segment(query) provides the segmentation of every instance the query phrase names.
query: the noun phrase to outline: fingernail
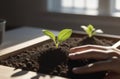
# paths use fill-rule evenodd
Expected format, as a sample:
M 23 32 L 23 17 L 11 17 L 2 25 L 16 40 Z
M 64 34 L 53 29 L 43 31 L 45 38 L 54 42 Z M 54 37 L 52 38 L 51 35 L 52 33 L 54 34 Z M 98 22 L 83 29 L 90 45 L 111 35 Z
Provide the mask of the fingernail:
M 70 53 L 69 56 L 74 56 L 76 54 L 74 53 Z
M 77 70 L 78 72 L 78 68 L 76 67 L 72 69 L 73 73 L 78 73 Z

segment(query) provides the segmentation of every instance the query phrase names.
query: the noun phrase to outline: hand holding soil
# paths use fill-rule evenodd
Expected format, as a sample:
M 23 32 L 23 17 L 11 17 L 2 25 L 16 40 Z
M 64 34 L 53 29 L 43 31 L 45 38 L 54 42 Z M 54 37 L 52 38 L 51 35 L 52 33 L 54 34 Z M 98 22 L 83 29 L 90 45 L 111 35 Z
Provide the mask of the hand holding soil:
M 120 65 L 120 51 L 117 51 L 113 49 L 109 49 L 104 47 L 105 46 L 93 45 L 86 45 L 82 46 L 71 48 L 71 54 L 69 54 L 69 58 L 73 60 L 88 59 L 94 59 L 98 61 L 94 63 L 93 63 L 80 67 L 75 67 L 73 68 L 73 72 L 76 74 L 81 74 L 92 73 L 102 71 L 107 71 L 105 78 L 106 79 L 120 79 L 120 67 L 119 69 Z

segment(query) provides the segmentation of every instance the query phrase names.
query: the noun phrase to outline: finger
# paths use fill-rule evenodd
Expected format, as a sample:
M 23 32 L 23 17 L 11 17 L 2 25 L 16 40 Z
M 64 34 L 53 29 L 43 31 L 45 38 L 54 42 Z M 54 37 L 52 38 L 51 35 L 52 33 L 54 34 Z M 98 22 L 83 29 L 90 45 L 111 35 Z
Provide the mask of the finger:
M 109 57 L 108 53 L 109 51 L 98 50 L 94 49 L 90 49 L 88 50 L 87 50 L 79 52 L 71 53 L 69 54 L 69 58 L 73 60 L 84 59 L 97 59 L 95 60 L 104 59 L 108 59 Z
M 111 58 L 115 56 L 119 58 L 120 58 L 120 52 L 119 52 L 112 51 L 108 53 L 110 59 Z
M 112 65 L 110 60 L 106 61 L 102 61 L 91 64 L 81 67 L 77 67 L 73 68 L 73 72 L 76 74 L 80 74 L 91 73 L 102 71 L 105 71 L 112 70 L 112 66 L 110 65 Z
M 110 73 L 108 74 L 103 78 L 106 79 L 120 79 L 120 74 L 114 73 Z
M 74 53 L 72 52 L 78 52 L 90 49 L 96 49 L 103 50 L 107 50 L 107 47 L 106 46 L 94 45 L 82 45 L 84 46 L 79 46 L 71 48 L 70 51 L 70 52 Z

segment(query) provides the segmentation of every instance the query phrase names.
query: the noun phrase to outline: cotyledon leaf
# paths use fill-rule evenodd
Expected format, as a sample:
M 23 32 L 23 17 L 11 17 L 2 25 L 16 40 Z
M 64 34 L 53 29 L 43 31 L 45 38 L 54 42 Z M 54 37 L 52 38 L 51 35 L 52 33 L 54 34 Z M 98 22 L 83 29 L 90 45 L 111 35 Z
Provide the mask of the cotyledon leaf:
M 55 35 L 50 31 L 46 30 L 42 30 L 44 34 L 48 36 L 55 42 L 56 40 L 55 39 Z
M 65 41 L 66 40 L 70 37 L 72 33 L 72 29 L 64 29 L 61 31 L 60 32 L 58 35 L 58 41 L 61 42 Z

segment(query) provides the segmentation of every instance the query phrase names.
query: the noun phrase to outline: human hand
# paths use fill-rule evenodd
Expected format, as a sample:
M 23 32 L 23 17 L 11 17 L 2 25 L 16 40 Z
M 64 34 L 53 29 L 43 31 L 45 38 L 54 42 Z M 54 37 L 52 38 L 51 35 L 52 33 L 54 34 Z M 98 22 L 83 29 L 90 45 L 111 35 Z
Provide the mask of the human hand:
M 89 73 L 101 71 L 106 71 L 109 73 L 106 73 L 105 79 L 120 79 L 120 51 L 115 50 L 113 49 L 109 49 L 103 46 L 93 45 L 85 45 L 83 46 L 75 47 L 70 49 L 71 53 L 69 54 L 69 58 L 73 60 L 88 59 L 92 59 L 90 58 L 95 59 L 100 61 L 93 63 L 92 63 L 82 67 L 75 67 L 73 68 L 73 72 L 76 74 L 80 74 Z

